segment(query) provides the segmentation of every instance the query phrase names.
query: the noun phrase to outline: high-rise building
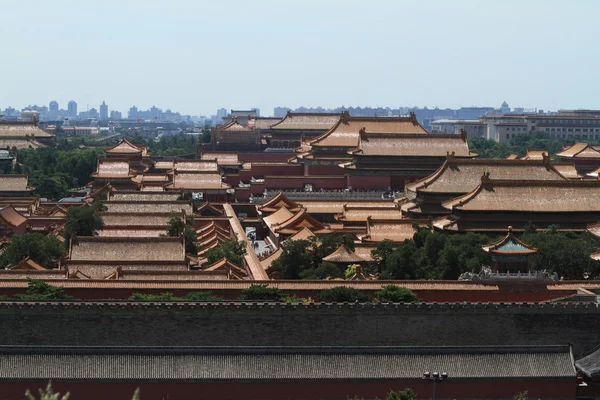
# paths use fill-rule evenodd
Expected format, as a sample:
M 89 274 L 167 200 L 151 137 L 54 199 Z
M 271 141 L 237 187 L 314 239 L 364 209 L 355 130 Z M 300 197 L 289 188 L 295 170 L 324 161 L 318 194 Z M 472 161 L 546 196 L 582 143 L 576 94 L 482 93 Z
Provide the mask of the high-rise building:
M 68 104 L 68 117 L 71 119 L 76 119 L 77 117 L 77 104 L 74 100 L 70 100 Z
M 49 119 L 57 119 L 59 114 L 59 105 L 57 101 L 54 100 L 49 103 L 49 107 L 48 114 Z
M 122 113 L 118 111 L 111 111 L 110 114 L 110 120 L 112 121 L 121 120 L 122 118 Z
M 132 106 L 129 110 L 128 112 L 128 116 L 127 118 L 131 120 L 134 120 L 138 118 L 138 110 L 136 106 Z
M 223 122 L 223 118 L 227 116 L 228 112 L 227 113 L 227 109 L 223 108 L 217 110 L 216 120 L 216 124 L 222 124 Z
M 104 100 L 103 102 L 100 106 L 99 118 L 101 121 L 105 121 L 108 120 L 108 104 L 107 106 Z

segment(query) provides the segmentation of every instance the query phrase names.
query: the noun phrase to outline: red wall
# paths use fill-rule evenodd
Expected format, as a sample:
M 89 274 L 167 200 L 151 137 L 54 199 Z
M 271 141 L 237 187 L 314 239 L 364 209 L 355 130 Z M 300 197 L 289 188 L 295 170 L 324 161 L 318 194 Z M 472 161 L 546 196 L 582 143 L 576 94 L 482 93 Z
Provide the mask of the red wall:
M 285 162 L 297 154 L 293 152 L 281 153 L 256 152 L 254 153 L 238 153 L 238 160 L 242 162 Z
M 308 176 L 301 179 L 292 179 L 283 177 L 267 176 L 265 179 L 265 187 L 272 190 L 283 189 L 304 189 L 305 184 L 313 184 L 313 190 L 326 189 L 346 189 L 346 178 L 342 176 L 332 179 L 322 179 L 316 176 Z
M 355 396 L 367 399 L 384 398 L 390 390 L 403 390 L 409 387 L 416 392 L 419 399 L 430 399 L 432 394 L 433 383 L 419 379 L 410 381 L 385 380 L 377 381 L 315 381 L 293 382 L 278 381 L 254 382 L 91 382 L 67 382 L 53 381 L 53 391 L 63 393 L 70 391 L 72 399 L 101 400 L 130 400 L 136 388 L 140 386 L 140 399 L 145 400 L 177 400 L 181 399 L 220 400 L 271 400 L 304 399 L 343 400 Z M 452 380 L 451 370 L 449 381 L 436 384 L 436 399 L 443 399 L 493 399 L 512 399 L 517 393 L 528 391 L 529 398 L 575 398 L 576 390 L 576 379 L 519 381 L 513 380 Z M 47 386 L 47 381 L 32 381 L 28 382 L 0 382 L 0 399 L 24 399 L 23 394 L 28 388 L 36 394 L 38 388 Z
M 386 189 L 391 186 L 391 180 L 390 176 L 350 176 L 349 181 L 350 186 L 354 189 Z
M 337 166 L 308 166 L 308 174 L 311 175 L 345 175 L 346 171 L 342 168 Z

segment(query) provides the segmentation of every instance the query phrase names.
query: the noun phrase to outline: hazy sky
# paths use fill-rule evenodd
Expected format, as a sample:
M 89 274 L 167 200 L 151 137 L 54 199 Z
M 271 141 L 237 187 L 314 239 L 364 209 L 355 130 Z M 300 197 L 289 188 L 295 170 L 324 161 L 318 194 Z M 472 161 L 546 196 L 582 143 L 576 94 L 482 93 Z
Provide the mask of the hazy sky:
M 154 105 L 188 114 L 214 114 L 217 108 L 260 107 L 262 115 L 270 115 L 274 106 L 426 106 L 430 107 L 497 106 L 505 99 L 512 107 L 565 108 L 600 108 L 600 23 L 600 0 L 407 1 L 395 0 L 251 0 L 49 0 L 1 1 L 0 108 L 11 106 L 20 108 L 32 103 L 47 104 L 55 98 L 63 109 L 72 98 L 78 102 L 80 111 L 96 107 L 105 99 L 110 108 L 125 112 L 133 104 L 144 109 Z

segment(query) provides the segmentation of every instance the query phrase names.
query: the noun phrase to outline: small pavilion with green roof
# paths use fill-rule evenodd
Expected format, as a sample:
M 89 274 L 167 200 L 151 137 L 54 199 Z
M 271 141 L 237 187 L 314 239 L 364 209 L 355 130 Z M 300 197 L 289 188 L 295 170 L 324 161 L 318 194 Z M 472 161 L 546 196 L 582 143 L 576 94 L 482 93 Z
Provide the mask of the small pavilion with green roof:
M 515 237 L 512 231 L 512 227 L 509 225 L 507 235 L 497 241 L 482 246 L 483 250 L 490 254 L 490 265 L 493 273 L 525 273 L 529 272 L 529 260 L 530 256 L 537 253 L 538 249 L 528 244 L 523 242 Z

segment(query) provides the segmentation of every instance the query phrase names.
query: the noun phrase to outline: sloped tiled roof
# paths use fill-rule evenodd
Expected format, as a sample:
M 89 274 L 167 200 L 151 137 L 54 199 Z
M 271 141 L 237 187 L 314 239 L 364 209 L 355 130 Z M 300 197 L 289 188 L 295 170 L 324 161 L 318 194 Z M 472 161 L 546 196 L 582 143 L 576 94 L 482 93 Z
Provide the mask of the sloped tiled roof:
M 283 192 L 280 192 L 272 198 L 258 207 L 259 210 L 263 212 L 274 212 L 280 208 L 284 207 L 288 209 L 297 209 L 299 208 L 298 204 L 294 201 L 288 198 Z
M 175 171 L 173 175 L 173 182 L 169 184 L 165 188 L 184 189 L 224 189 L 232 187 L 222 181 L 221 175 L 217 172 L 212 173 L 200 172 L 183 172 Z
M 549 154 L 548 150 L 540 149 L 527 149 L 526 155 L 522 157 L 521 158 L 521 159 L 526 160 L 543 160 L 549 156 Z
M 320 231 L 327 229 L 322 223 L 314 219 L 304 208 L 299 211 L 290 218 L 273 226 L 274 230 L 278 232 L 286 233 L 296 233 L 300 230 L 306 227 L 317 233 Z
M 600 159 L 600 152 L 593 147 L 585 143 L 577 143 L 569 147 L 556 154 L 557 156 L 567 158 L 573 158 L 596 159 Z
M 19 227 L 27 222 L 27 218 L 22 215 L 18 212 L 17 212 L 13 206 L 10 205 L 0 208 L 0 220 L 4 221 L 13 227 Z
M 180 172 L 218 172 L 219 169 L 216 160 L 175 160 L 173 163 L 173 170 Z
M 568 179 L 581 179 L 584 177 L 583 176 L 579 174 L 579 173 L 573 164 L 567 163 L 555 163 L 557 164 L 553 164 L 554 169 L 557 171 L 563 176 Z
M 507 235 L 500 239 L 491 243 L 482 246 L 483 250 L 487 252 L 509 254 L 530 254 L 537 253 L 538 249 L 530 245 L 523 242 L 514 236 L 512 232 L 512 227 L 509 227 Z
M 380 133 L 361 133 L 358 148 L 353 154 L 367 156 L 419 156 L 444 157 L 448 154 L 453 152 L 455 157 L 473 157 L 478 155 L 470 151 L 466 138 L 460 135 L 450 134 L 435 134 L 430 135 L 420 134 L 409 134 L 403 135 Z
M 469 193 L 442 203 L 447 210 L 502 211 L 539 212 L 600 212 L 600 203 L 598 199 L 600 195 L 600 181 L 518 181 L 496 180 L 484 176 L 479 186 Z
M 34 139 L 30 138 L 25 139 L 21 139 L 5 137 L 0 136 L 0 149 L 5 149 L 9 148 L 11 149 L 14 147 L 18 149 L 39 148 L 44 148 L 49 146 Z
M 229 123 L 223 127 L 219 128 L 220 131 L 229 132 L 242 132 L 248 131 L 252 130 L 240 124 L 239 123 L 236 118 Z
M 14 122 L 10 122 L 0 121 L 0 138 L 19 138 L 27 136 L 34 137 L 42 139 L 50 138 L 54 138 L 56 136 L 41 129 L 34 123 Z
M 323 258 L 323 261 L 334 263 L 360 263 L 366 261 L 357 255 L 343 244 L 342 244 L 332 253 Z
M 424 225 L 427 221 L 405 219 L 403 220 L 390 220 L 370 218 L 367 221 L 367 231 L 366 235 L 359 237 L 362 242 L 380 242 L 386 240 L 391 240 L 400 243 L 407 239 L 412 239 L 416 230 L 413 226 L 415 224 L 419 224 Z
M 154 213 L 150 214 L 142 213 L 102 213 L 102 218 L 104 222 L 104 227 L 109 228 L 115 226 L 125 226 L 146 227 L 167 226 L 169 220 L 173 213 Z
M 201 160 L 216 160 L 218 165 L 237 165 L 241 164 L 238 158 L 238 154 L 233 152 L 232 153 L 216 152 L 202 152 L 201 156 Z
M 342 213 L 336 218 L 341 221 L 362 221 L 366 222 L 369 217 L 381 219 L 402 219 L 403 217 L 400 208 L 396 207 L 358 207 L 350 205 L 346 205 Z
M 44 347 L 24 346 L 0 348 L 0 379 L 15 380 L 59 381 L 64 380 L 89 381 L 230 381 L 294 381 L 339 380 L 349 381 L 364 380 L 409 380 L 422 379 L 423 371 L 451 371 L 451 379 L 567 379 L 574 382 L 576 376 L 570 346 L 425 347 L 298 347 L 289 348 L 273 347 L 103 347 Z M 578 367 L 592 375 L 597 374 L 596 355 L 578 361 Z
M 337 123 L 342 114 L 340 113 L 331 114 L 327 113 L 297 113 L 290 112 L 279 122 L 270 127 L 271 130 L 327 130 Z
M 27 175 L 21 175 L 16 174 L 12 175 L 0 175 L 0 192 L 5 191 L 23 191 L 34 190 L 28 184 L 28 179 Z
M 310 145 L 317 147 L 354 147 L 358 146 L 360 136 L 360 132 L 375 133 L 408 134 L 429 134 L 418 122 L 416 118 L 408 117 L 357 117 L 343 116 L 332 128 L 325 133 L 314 140 L 310 141 Z
M 16 265 L 9 269 L 12 270 L 30 270 L 43 271 L 47 271 L 47 269 L 43 267 L 38 263 L 29 257 L 27 257 L 22 260 Z
M 151 262 L 168 261 L 185 261 L 185 253 L 182 239 L 178 237 L 133 238 L 111 237 L 77 237 L 72 240 L 69 256 L 71 261 L 114 261 L 118 262 L 127 261 L 147 261 Z
M 470 192 L 481 183 L 482 174 L 490 172 L 490 177 L 494 179 L 513 180 L 566 180 L 548 161 L 511 160 L 501 159 L 460 159 L 449 157 L 438 170 L 428 177 L 406 185 L 406 192 L 444 193 L 457 194 Z
M 155 193 L 151 192 L 129 191 L 118 191 L 110 194 L 110 200 L 115 201 L 130 201 L 134 202 L 143 201 L 177 201 L 181 195 L 181 193 L 173 192 L 157 192 Z
M 107 158 L 99 158 L 97 162 L 97 168 L 96 172 L 91 175 L 99 178 L 127 178 L 135 176 L 130 172 L 129 162 L 127 159 Z
M 284 207 L 280 207 L 279 210 L 263 218 L 263 222 L 267 225 L 267 227 L 271 229 L 275 225 L 281 224 L 291 218 L 294 214 Z
M 183 209 L 186 214 L 192 214 L 192 204 L 188 201 L 155 201 L 151 202 L 115 201 L 107 201 L 103 203 L 107 208 L 107 213 L 139 213 L 143 214 L 156 213 L 180 213 Z
M 144 150 L 145 146 L 140 146 L 133 144 L 127 140 L 123 139 L 117 144 L 105 150 L 106 153 L 119 154 L 124 154 L 131 155 L 139 153 L 141 155 Z

